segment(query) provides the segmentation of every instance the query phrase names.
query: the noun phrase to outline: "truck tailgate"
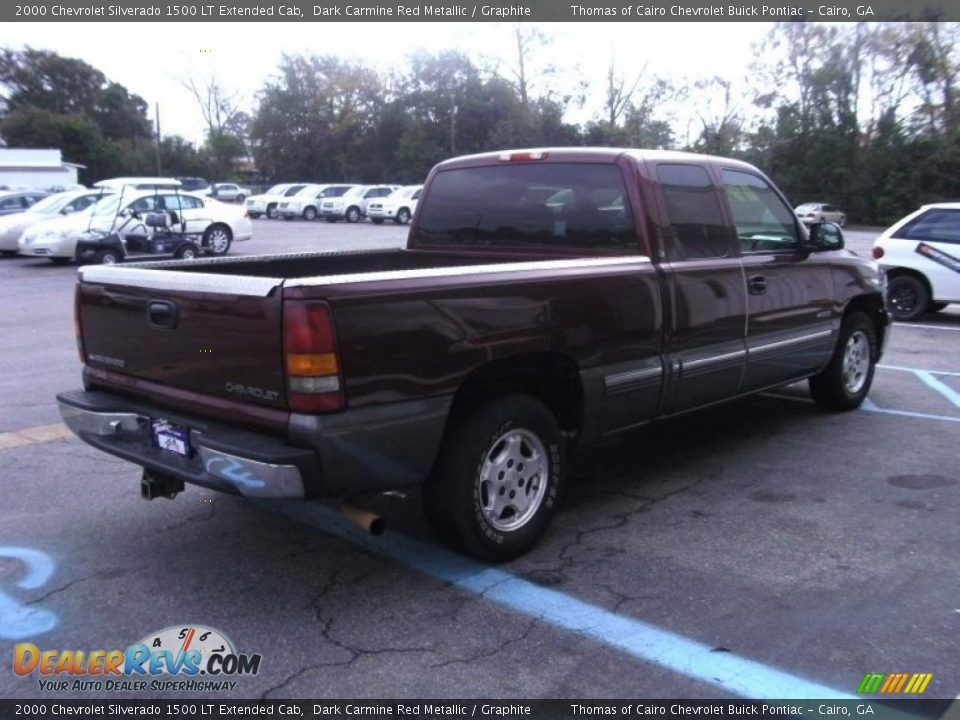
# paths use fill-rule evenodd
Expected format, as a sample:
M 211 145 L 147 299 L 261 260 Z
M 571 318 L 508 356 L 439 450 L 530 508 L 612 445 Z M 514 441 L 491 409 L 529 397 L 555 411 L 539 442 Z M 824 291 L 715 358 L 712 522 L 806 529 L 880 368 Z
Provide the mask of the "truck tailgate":
M 282 349 L 282 280 L 274 278 L 252 278 L 130 267 L 87 266 L 81 269 L 77 298 L 77 314 L 82 335 L 84 360 L 92 368 L 124 375 L 199 394 L 275 408 L 286 407 Z

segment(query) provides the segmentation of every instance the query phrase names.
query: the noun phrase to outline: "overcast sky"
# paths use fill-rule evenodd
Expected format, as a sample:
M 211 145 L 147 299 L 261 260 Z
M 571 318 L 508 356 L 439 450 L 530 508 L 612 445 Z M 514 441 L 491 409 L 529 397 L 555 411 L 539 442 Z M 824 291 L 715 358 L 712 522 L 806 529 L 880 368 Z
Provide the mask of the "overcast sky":
M 382 70 L 403 69 L 407 55 L 418 47 L 431 51 L 459 48 L 479 64 L 502 57 L 505 64 L 514 62 L 513 24 L 471 23 L 377 23 L 351 22 L 253 23 L 9 23 L 0 33 L 0 45 L 51 50 L 86 61 L 149 102 L 152 116 L 154 104 L 159 102 L 163 135 L 180 134 L 192 141 L 202 140 L 203 123 L 195 101 L 179 82 L 192 75 L 199 80 L 214 73 L 222 85 L 242 93 L 247 111 L 254 108 L 258 91 L 275 71 L 283 53 L 330 53 L 362 61 Z M 585 23 L 537 24 L 554 41 L 537 54 L 588 80 L 595 93 L 601 93 L 611 56 L 615 54 L 618 66 L 631 77 L 647 64 L 647 74 L 667 77 L 678 83 L 720 75 L 741 86 L 753 56 L 751 45 L 769 32 L 769 23 Z M 595 94 L 585 112 L 570 114 L 573 121 L 587 121 L 600 108 L 602 94 Z

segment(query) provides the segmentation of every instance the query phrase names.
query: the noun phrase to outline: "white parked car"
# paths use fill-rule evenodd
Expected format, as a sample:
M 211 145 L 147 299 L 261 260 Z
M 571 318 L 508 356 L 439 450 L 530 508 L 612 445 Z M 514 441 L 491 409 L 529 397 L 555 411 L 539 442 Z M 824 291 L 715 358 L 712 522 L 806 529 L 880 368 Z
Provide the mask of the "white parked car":
M 875 260 L 886 270 L 888 307 L 895 320 L 912 321 L 926 312 L 934 312 L 944 309 L 948 303 L 960 302 L 960 202 L 926 205 L 902 219 L 884 232 L 874 243 L 872 254 Z
M 293 197 L 280 204 L 279 211 L 285 220 L 292 220 L 298 217 L 308 220 L 314 220 L 319 216 L 321 204 L 324 198 L 338 196 L 349 189 L 351 185 L 312 184 L 306 187 Z
M 9 253 L 16 253 L 18 249 L 18 240 L 25 229 L 41 221 L 83 211 L 106 195 L 101 191 L 81 190 L 58 193 L 47 197 L 37 202 L 25 211 L 0 218 L 0 252 Z
M 263 215 L 273 219 L 279 217 L 278 205 L 288 198 L 293 197 L 308 185 L 305 183 L 286 183 L 273 186 L 264 193 L 248 197 L 245 204 L 249 217 L 256 219 Z
M 372 186 L 364 185 L 355 185 L 346 190 L 342 195 L 322 200 L 320 214 L 330 223 L 344 218 L 351 223 L 356 223 L 366 216 L 368 207 L 371 202 L 385 198 L 398 188 L 397 186 L 377 185 Z
M 224 202 L 238 202 L 243 203 L 247 197 L 251 196 L 251 190 L 232 183 L 213 183 L 205 194 Z
M 846 215 L 840 209 L 833 205 L 822 203 L 805 203 L 795 208 L 794 212 L 803 223 L 809 225 L 817 223 L 831 222 L 837 224 L 842 227 L 846 224 Z
M 0 191 L 0 216 L 4 216 L 22 212 L 30 208 L 37 202 L 50 195 L 49 193 L 41 191 L 23 190 L 15 190 L 13 191 Z
M 385 220 L 390 219 L 399 224 L 409 223 L 413 215 L 422 190 L 423 185 L 413 185 L 399 188 L 386 198 L 380 201 L 373 201 L 369 204 L 367 214 L 373 223 L 382 224 Z
M 158 210 L 174 210 L 185 222 L 184 231 L 202 233 L 202 249 L 210 255 L 224 255 L 233 242 L 248 240 L 252 237 L 252 223 L 243 210 L 200 195 L 166 190 L 126 192 L 105 198 L 85 212 L 43 221 L 28 227 L 18 241 L 19 254 L 36 257 L 45 257 L 55 262 L 67 262 L 75 257 L 77 239 L 91 229 L 108 231 L 122 227 L 124 235 L 147 234 L 146 230 L 136 217 Z

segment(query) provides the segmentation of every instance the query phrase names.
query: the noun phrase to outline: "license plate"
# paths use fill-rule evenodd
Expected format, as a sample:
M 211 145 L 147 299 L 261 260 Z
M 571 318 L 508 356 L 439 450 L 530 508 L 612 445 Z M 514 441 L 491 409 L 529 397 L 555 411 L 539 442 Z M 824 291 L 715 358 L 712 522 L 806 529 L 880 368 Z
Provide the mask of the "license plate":
M 185 457 L 190 455 L 189 429 L 183 426 L 174 424 L 164 419 L 157 418 L 151 420 L 152 440 L 154 446 L 162 450 L 172 452 Z

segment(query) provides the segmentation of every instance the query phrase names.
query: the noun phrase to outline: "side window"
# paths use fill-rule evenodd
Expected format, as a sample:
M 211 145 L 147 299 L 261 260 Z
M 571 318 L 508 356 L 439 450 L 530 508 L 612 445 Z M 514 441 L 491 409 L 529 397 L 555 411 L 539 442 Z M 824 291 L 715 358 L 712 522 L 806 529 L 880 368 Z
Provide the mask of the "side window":
M 156 209 L 156 196 L 147 196 L 139 199 L 130 204 L 129 208 L 139 213 L 151 212 Z
M 954 244 L 960 244 L 960 210 L 936 209 L 929 210 L 911 221 L 896 233 L 895 237 L 903 239 Z
M 657 176 L 665 202 L 672 235 L 671 239 L 678 259 L 715 258 L 729 256 L 731 250 L 728 233 L 723 218 L 717 193 L 705 168 L 693 165 L 664 164 L 657 166 Z
M 732 170 L 721 170 L 727 196 L 731 207 L 742 252 L 793 252 L 799 248 L 799 235 L 795 215 L 765 180 L 751 173 Z
M 0 210 L 20 210 L 23 206 L 21 202 L 21 197 L 15 196 L 0 200 Z
M 193 209 L 202 209 L 204 206 L 202 200 L 191 196 L 180 196 L 179 198 L 182 209 L 190 210 Z
M 83 196 L 75 198 L 70 204 L 74 209 L 74 211 L 80 211 L 85 209 L 97 200 L 99 196 Z

